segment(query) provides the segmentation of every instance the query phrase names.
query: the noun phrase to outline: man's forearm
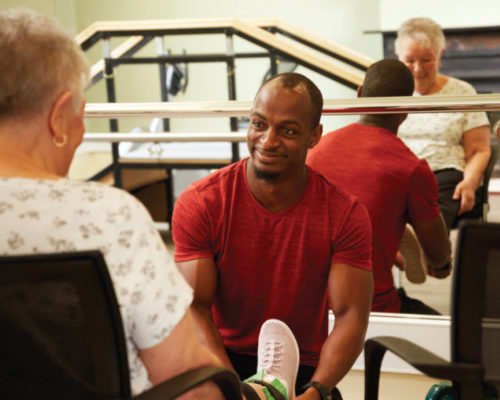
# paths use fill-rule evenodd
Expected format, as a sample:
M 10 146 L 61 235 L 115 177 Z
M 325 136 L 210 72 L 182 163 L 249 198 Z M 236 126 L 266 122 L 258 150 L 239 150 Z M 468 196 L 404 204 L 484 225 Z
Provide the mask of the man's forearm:
M 205 346 L 216 356 L 217 356 L 222 363 L 224 367 L 234 369 L 229 359 L 219 332 L 213 321 L 211 311 L 204 308 L 193 305 L 191 308 L 194 319 L 196 332 L 201 343 Z
M 362 350 L 364 344 L 367 322 L 354 315 L 345 315 L 340 317 L 336 317 L 334 328 L 323 345 L 321 351 L 318 365 L 311 380 L 320 382 L 330 389 L 334 388 L 350 369 Z

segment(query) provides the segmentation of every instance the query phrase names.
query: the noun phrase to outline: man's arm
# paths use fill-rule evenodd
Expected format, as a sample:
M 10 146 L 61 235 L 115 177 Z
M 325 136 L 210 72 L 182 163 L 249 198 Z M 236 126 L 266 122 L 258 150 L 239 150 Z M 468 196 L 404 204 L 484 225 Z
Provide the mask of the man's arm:
M 328 282 L 329 297 L 335 317 L 335 323 L 334 328 L 323 345 L 321 351 L 318 365 L 311 381 L 318 381 L 331 390 L 344 376 L 350 369 L 352 365 L 362 350 L 364 344 L 373 294 L 373 279 L 371 271 L 349 266 L 345 264 L 337 263 L 331 266 Z M 298 400 L 319 399 L 319 394 L 316 389 L 310 388 L 296 399 Z
M 441 270 L 439 269 L 444 266 L 450 261 L 451 253 L 451 246 L 446 226 L 443 218 L 440 213 L 439 216 L 430 220 L 419 222 L 412 222 L 411 224 L 419 241 L 425 256 L 428 266 L 430 275 L 439 278 L 444 278 L 450 274 L 452 268 L 445 268 Z
M 139 355 L 146 368 L 150 382 L 154 385 L 160 384 L 162 382 L 191 369 L 204 366 L 222 366 L 222 363 L 203 346 L 199 341 L 196 335 L 192 316 L 189 309 L 170 334 L 160 343 L 150 348 L 139 350 Z M 218 388 L 213 382 L 208 382 L 192 390 L 181 398 L 186 399 L 208 398 L 212 399 L 224 399 Z
M 229 359 L 220 335 L 213 320 L 211 307 L 214 300 L 217 286 L 217 270 L 214 260 L 210 258 L 203 258 L 182 262 L 178 262 L 177 266 L 194 291 L 194 299 L 191 308 L 195 325 L 195 329 L 199 339 L 208 349 L 220 359 L 224 367 L 234 369 Z

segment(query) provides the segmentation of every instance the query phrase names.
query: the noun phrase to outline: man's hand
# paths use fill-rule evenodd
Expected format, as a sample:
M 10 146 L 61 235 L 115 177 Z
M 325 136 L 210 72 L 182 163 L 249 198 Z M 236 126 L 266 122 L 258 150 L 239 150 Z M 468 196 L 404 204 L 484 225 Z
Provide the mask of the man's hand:
M 438 279 L 443 279 L 449 276 L 451 272 L 452 268 L 451 261 L 444 266 L 439 268 L 428 267 L 428 275 Z
M 474 206 L 475 202 L 475 194 L 474 185 L 464 180 L 460 181 L 456 187 L 452 198 L 456 200 L 460 199 L 460 207 L 458 213 L 458 215 L 471 210 Z

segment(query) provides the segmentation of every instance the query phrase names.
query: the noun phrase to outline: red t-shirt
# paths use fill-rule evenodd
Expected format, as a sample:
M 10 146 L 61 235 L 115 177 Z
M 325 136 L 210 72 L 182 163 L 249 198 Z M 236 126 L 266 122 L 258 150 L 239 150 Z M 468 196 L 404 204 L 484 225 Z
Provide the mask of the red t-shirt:
M 340 191 L 309 169 L 307 186 L 303 195 L 296 203 L 281 212 L 273 213 L 263 207 L 251 194 L 246 179 L 246 159 L 221 169 L 190 185 L 181 195 L 175 205 L 172 224 L 176 262 L 209 257 L 214 259 L 218 270 L 218 281 L 213 310 L 214 319 L 226 347 L 238 353 L 256 355 L 259 331 L 263 322 L 270 318 L 278 318 L 287 323 L 296 336 L 301 352 L 301 363 L 313 366 L 317 364 L 321 347 L 328 333 L 328 317 L 327 284 L 331 263 L 343 263 L 366 270 L 371 270 L 371 228 L 368 214 L 364 206 L 355 198 Z
M 371 218 L 373 231 L 373 244 L 372 257 L 374 280 L 374 297 L 372 305 L 372 311 L 400 312 L 400 301 L 393 283 L 392 267 L 407 222 L 415 222 L 429 220 L 437 217 L 440 211 L 437 202 L 437 181 L 426 161 L 417 158 L 396 135 L 385 129 L 355 123 L 323 136 L 319 144 L 308 152 L 307 164 L 338 187 L 360 199 L 367 208 Z

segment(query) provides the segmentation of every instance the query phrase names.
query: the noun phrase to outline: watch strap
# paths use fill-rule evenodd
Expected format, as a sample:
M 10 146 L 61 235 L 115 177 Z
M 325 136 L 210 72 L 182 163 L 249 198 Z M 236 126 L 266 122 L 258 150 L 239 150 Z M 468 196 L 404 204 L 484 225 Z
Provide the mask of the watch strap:
M 302 389 L 303 392 L 309 388 L 310 387 L 312 387 L 316 389 L 319 393 L 322 400 L 333 400 L 333 397 L 330 390 L 325 386 L 319 382 L 315 381 L 311 381 L 303 386 Z

